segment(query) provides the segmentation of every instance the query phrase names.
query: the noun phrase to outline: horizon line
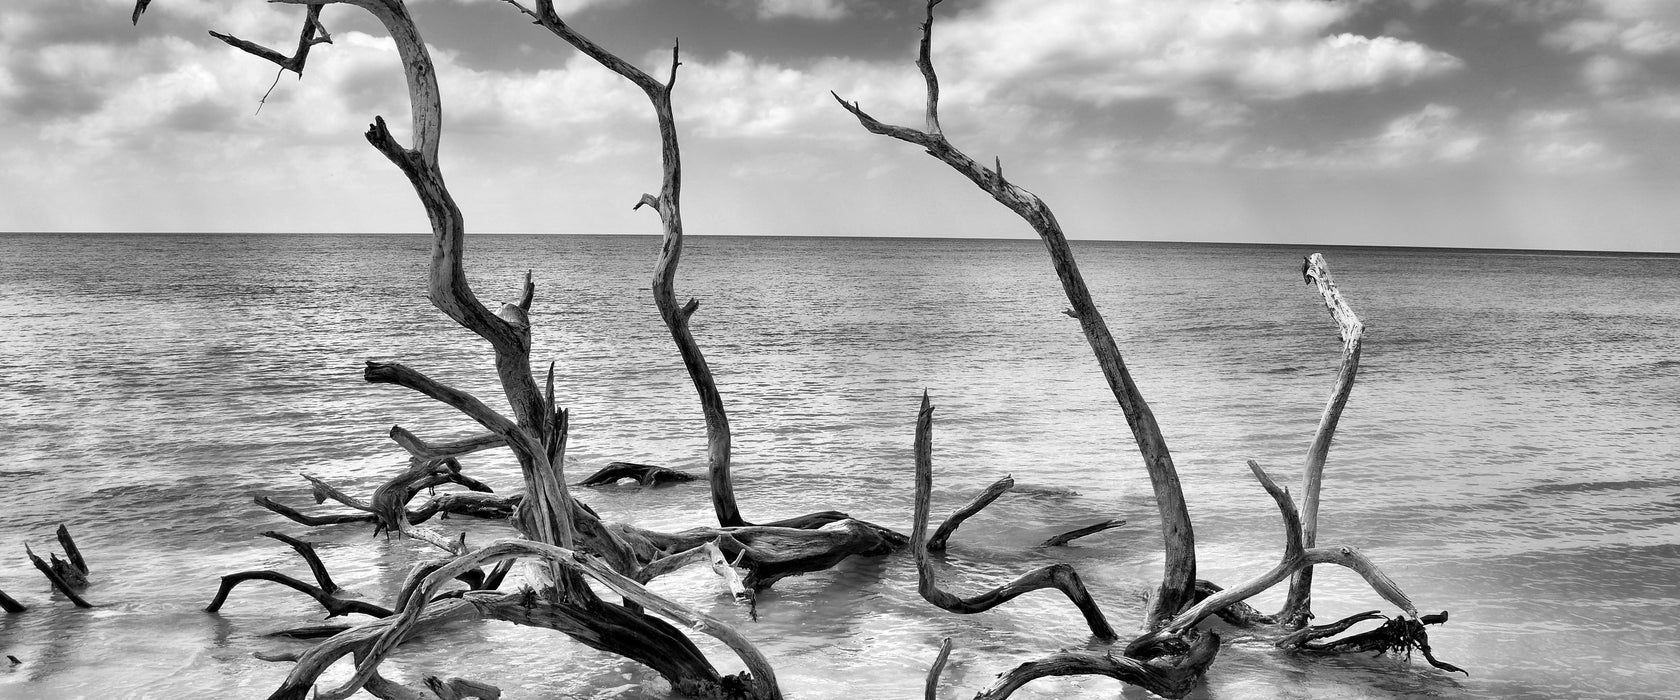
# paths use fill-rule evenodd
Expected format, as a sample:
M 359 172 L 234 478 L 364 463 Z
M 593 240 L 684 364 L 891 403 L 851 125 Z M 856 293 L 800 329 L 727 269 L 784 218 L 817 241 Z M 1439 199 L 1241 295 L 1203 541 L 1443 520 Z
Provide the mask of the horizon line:
M 1070 238 L 1066 239 L 1073 243 L 1144 245 L 1192 245 L 1270 247 L 1314 247 L 1408 251 L 1443 251 L 1492 254 L 1524 254 L 1680 257 L 1680 250 L 1645 250 L 1570 248 L 1509 248 L 1505 247 L 1330 243 L 1320 242 L 1266 242 L 1223 240 L 1156 240 L 1109 238 Z M 290 232 L 270 231 L 28 231 L 0 230 L 0 236 L 366 236 L 402 236 L 431 237 L 431 232 L 397 231 L 361 231 L 339 232 L 301 231 Z M 857 235 L 809 234 L 786 233 L 770 234 L 749 233 L 717 234 L 684 233 L 684 237 L 717 238 L 785 238 L 827 240 L 931 240 L 970 241 L 1038 241 L 1036 236 Z M 660 238 L 662 233 L 636 232 L 498 232 L 486 231 L 466 234 L 470 236 L 564 236 L 587 237 L 637 237 Z

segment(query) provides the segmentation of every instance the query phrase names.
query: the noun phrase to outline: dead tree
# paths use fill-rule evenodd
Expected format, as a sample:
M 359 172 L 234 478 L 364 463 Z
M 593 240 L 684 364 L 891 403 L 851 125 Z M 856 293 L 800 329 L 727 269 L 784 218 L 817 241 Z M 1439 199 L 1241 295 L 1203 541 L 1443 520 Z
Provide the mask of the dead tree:
M 921 129 L 885 124 L 863 111 L 859 105 L 832 96 L 869 131 L 914 144 L 959 172 L 1026 221 L 1044 241 L 1071 307 L 1064 313 L 1077 320 L 1126 419 L 1144 461 L 1159 510 L 1164 538 L 1165 568 L 1146 617 L 1146 626 L 1154 628 L 1187 605 L 1195 594 L 1196 562 L 1193 530 L 1176 471 L 1164 437 L 1153 414 L 1131 376 L 1114 339 L 1079 272 L 1071 249 L 1051 209 L 1037 196 L 1004 179 L 1000 159 L 993 169 L 986 168 L 956 148 L 944 135 L 938 117 L 939 84 L 931 59 L 933 9 L 941 0 L 928 1 L 917 61 L 926 85 L 925 127 Z
M 437 160 L 443 112 L 435 69 L 423 39 L 401 0 L 279 0 L 302 5 L 348 4 L 363 8 L 379 20 L 395 41 L 407 80 L 413 123 L 413 144 L 400 144 L 378 116 L 365 137 L 410 180 L 430 220 L 434 234 L 428 282 L 429 298 L 440 311 L 490 344 L 495 353 L 497 377 L 512 415 L 495 410 L 478 398 L 397 363 L 369 363 L 363 377 L 369 382 L 391 384 L 422 393 L 465 414 L 507 445 L 519 460 L 526 490 L 514 522 L 527 541 L 470 550 L 464 540 L 428 538 L 388 508 L 370 508 L 406 535 L 423 537 L 451 552 L 452 561 L 424 579 L 424 590 L 433 592 L 440 572 L 460 573 L 482 562 L 524 556 L 537 562 L 522 593 L 481 592 L 437 602 L 412 595 L 400 599 L 392 617 L 346 630 L 303 654 L 274 698 L 304 698 L 331 664 L 348 653 L 357 656 L 355 675 L 342 685 L 319 696 L 343 699 L 362 687 L 383 688 L 390 684 L 378 676 L 377 666 L 416 624 L 477 617 L 556 629 L 592 647 L 622 655 L 654 668 L 682 694 L 711 697 L 779 698 L 775 677 L 756 651 L 721 624 L 697 625 L 695 614 L 644 591 L 620 571 L 635 567 L 628 546 L 616 533 L 573 504 L 562 469 L 567 432 L 566 412 L 554 402 L 552 376 L 545 391 L 532 374 L 530 314 L 536 287 L 528 274 L 517 299 L 494 312 L 479 300 L 469 284 L 463 268 L 464 217 L 449 192 Z M 750 671 L 736 676 L 722 676 L 687 637 L 669 623 L 643 612 L 647 608 L 729 640 Z M 623 606 L 600 600 L 584 579 L 588 574 L 627 597 Z M 276 56 L 236 42 L 236 47 L 272 61 Z M 320 21 L 314 10 L 307 15 L 305 33 Z M 599 557 L 576 554 L 580 544 Z
M 1065 313 L 1077 320 L 1127 420 L 1151 480 L 1162 523 L 1165 557 L 1163 575 L 1145 615 L 1145 633 L 1127 644 L 1124 657 L 1086 652 L 1067 652 L 1025 664 L 1005 674 L 976 697 L 994 699 L 1006 697 L 1028 681 L 1048 675 L 1100 674 L 1113 677 L 1173 698 L 1189 693 L 1218 650 L 1217 635 L 1195 628 L 1200 621 L 1320 563 L 1337 563 L 1361 573 L 1376 591 L 1416 620 L 1417 611 L 1402 591 L 1367 558 L 1352 547 L 1309 547 L 1294 501 L 1251 461 L 1251 470 L 1277 504 L 1285 519 L 1286 545 L 1283 560 L 1269 572 L 1225 591 L 1204 582 L 1199 597 L 1194 540 L 1182 492 L 1167 446 L 1152 413 L 1129 374 L 1120 353 L 1079 272 L 1064 235 L 1051 210 L 1039 197 L 1004 179 L 1000 159 L 989 169 L 958 150 L 944 135 L 938 117 L 939 84 L 931 59 L 934 9 L 942 0 L 928 0 L 917 60 L 926 87 L 925 126 L 921 129 L 885 124 L 837 95 L 832 95 L 868 131 L 914 144 L 951 167 L 1024 219 L 1043 240 L 1071 306 Z M 1310 282 L 1316 275 L 1326 303 L 1342 328 L 1344 355 L 1342 370 L 1309 457 L 1307 480 L 1309 510 L 1316 514 L 1317 493 L 1325 454 L 1356 370 L 1361 326 L 1331 285 L 1321 257 L 1313 257 L 1304 271 Z M 1305 620 L 1308 592 L 1303 580 L 1283 616 Z M 1385 639 L 1410 639 L 1420 625 L 1405 625 Z
M 534 10 L 515 0 L 504 0 L 543 28 L 641 89 L 652 104 L 660 133 L 662 162 L 662 184 L 658 196 L 644 193 L 632 209 L 648 206 L 659 214 L 662 227 L 662 242 L 651 285 L 654 302 L 679 352 L 699 398 L 706 427 L 708 475 L 714 511 L 721 527 L 753 525 L 742 516 L 734 494 L 731 465 L 731 432 L 724 404 L 709 366 L 690 328 L 690 319 L 700 306 L 694 297 L 679 305 L 675 291 L 675 281 L 684 242 L 681 209 L 682 169 L 680 146 L 677 138 L 672 98 L 681 61 L 674 44 L 668 78 L 662 82 L 569 27 L 555 12 L 553 0 L 536 0 Z M 807 529 L 820 527 L 848 517 L 844 512 L 824 511 L 762 524 L 761 525 Z

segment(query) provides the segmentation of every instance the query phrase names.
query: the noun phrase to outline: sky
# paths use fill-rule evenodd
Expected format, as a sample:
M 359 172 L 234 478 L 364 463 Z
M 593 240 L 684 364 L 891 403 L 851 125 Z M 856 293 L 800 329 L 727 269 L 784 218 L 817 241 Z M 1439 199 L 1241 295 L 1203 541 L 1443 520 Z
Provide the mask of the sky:
M 1680 252 L 1680 3 L 1673 0 L 948 0 L 939 7 L 933 58 L 942 82 L 941 121 L 949 139 L 979 161 L 1000 158 L 1010 180 L 1044 197 L 1072 238 Z M 277 67 L 215 41 L 210 29 L 292 52 L 305 11 L 260 0 L 154 0 L 137 27 L 129 24 L 132 0 L 4 0 L 0 31 L 0 231 L 237 232 L 427 232 L 428 224 L 404 177 L 361 138 L 375 114 L 406 126 L 409 106 L 394 46 L 364 10 L 335 4 L 321 14 L 334 43 L 315 46 L 301 79 L 287 72 L 272 89 Z M 910 145 L 867 133 L 828 96 L 831 89 L 887 122 L 919 126 L 924 91 L 914 61 L 922 3 L 897 0 L 559 0 L 567 23 L 654 75 L 665 75 L 676 40 L 683 56 L 674 101 L 684 157 L 686 231 L 694 235 L 1032 237 L 1030 228 L 963 178 Z M 473 233 L 658 233 L 657 216 L 630 207 L 660 184 L 658 133 L 646 97 L 498 0 L 413 0 L 409 6 L 437 62 L 444 102 L 443 171 Z

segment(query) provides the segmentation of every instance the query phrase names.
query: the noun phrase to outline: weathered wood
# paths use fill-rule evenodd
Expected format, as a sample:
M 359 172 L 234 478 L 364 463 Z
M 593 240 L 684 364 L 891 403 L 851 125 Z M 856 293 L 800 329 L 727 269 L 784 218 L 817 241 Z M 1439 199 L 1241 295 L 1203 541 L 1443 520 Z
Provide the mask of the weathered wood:
M 1004 673 L 976 695 L 974 700 L 1002 700 L 1033 680 L 1049 676 L 1090 675 L 1104 675 L 1142 688 L 1166 698 L 1183 698 L 1199 684 L 1202 676 L 1219 651 L 1219 637 L 1211 632 L 1197 632 L 1183 653 L 1144 660 L 1086 651 L 1065 651 L 1022 664 Z
M 9 613 L 19 613 L 27 611 L 27 607 L 9 596 L 4 591 L 0 591 L 0 608 Z
M 70 534 L 66 525 L 60 524 L 56 532 L 56 537 L 65 553 L 71 566 L 85 577 L 90 571 L 76 544 Z
M 447 442 L 429 443 L 400 426 L 393 426 L 389 431 L 390 438 L 415 457 L 428 460 L 458 457 L 484 450 L 507 446 L 507 442 L 504 436 L 492 433 L 479 435 Z
M 1303 629 L 1276 643 L 1279 647 L 1307 653 L 1330 655 L 1354 653 L 1392 653 L 1409 654 L 1412 649 L 1418 649 L 1433 667 L 1450 672 L 1469 674 L 1463 669 L 1434 658 L 1424 625 L 1445 623 L 1448 619 L 1448 612 L 1421 616 L 1414 618 L 1398 617 L 1387 619 L 1374 610 L 1345 618 L 1335 623 Z M 1339 634 L 1359 622 L 1384 618 L 1384 624 L 1375 629 L 1344 638 L 1321 643 L 1317 640 Z
M 388 617 L 353 627 L 322 642 L 298 655 L 295 665 L 280 686 L 269 696 L 269 700 L 308 700 L 315 680 L 339 659 L 371 645 L 376 638 L 393 624 L 395 617 Z M 478 609 L 469 601 L 462 599 L 447 599 L 429 605 L 423 615 L 410 626 L 411 634 L 436 629 L 452 623 L 481 618 Z
M 321 515 L 309 515 L 280 503 L 265 495 L 258 495 L 253 499 L 256 504 L 301 524 L 313 527 L 352 523 L 377 523 L 377 517 L 371 513 L 351 514 L 341 513 Z
M 928 394 L 924 392 L 916 426 L 914 450 L 916 480 L 913 528 L 910 540 L 918 571 L 918 589 L 922 597 L 942 609 L 961 614 L 983 612 L 1025 593 L 1045 588 L 1057 588 L 1081 611 L 1093 635 L 1104 642 L 1119 638 L 1083 585 L 1077 573 L 1070 565 L 1059 563 L 1034 570 L 1004 585 L 973 597 L 963 598 L 938 588 L 931 558 L 925 545 L 932 486 L 932 408 Z
M 590 487 L 610 485 L 624 479 L 632 479 L 642 486 L 654 486 L 664 483 L 678 483 L 692 481 L 696 478 L 685 472 L 657 466 L 619 461 L 611 463 L 579 482 L 578 486 Z
M 1000 170 L 987 169 L 953 146 L 942 133 L 937 118 L 938 83 L 931 59 L 934 8 L 940 0 L 928 1 L 917 61 L 927 87 L 926 130 L 884 124 L 834 93 L 833 97 L 869 131 L 917 145 L 961 174 L 1025 220 L 1044 241 L 1071 308 L 1067 314 L 1077 319 L 1133 435 L 1148 472 L 1162 523 L 1165 554 L 1164 572 L 1145 618 L 1145 627 L 1154 627 L 1184 608 L 1193 597 L 1196 566 L 1193 530 L 1170 451 L 1153 414 L 1131 376 L 1109 328 L 1095 304 L 1075 262 L 1071 248 L 1049 207 L 1037 196 L 1005 180 Z
M 961 523 L 993 502 L 1014 486 L 1013 475 L 1006 475 L 986 488 L 946 518 L 928 539 L 926 546 L 929 551 L 944 551 L 947 547 L 948 540 Z
M 723 697 L 725 687 L 739 687 L 755 698 L 779 698 L 773 672 L 756 648 L 722 622 L 659 597 L 597 559 L 580 556 L 569 550 L 526 540 L 500 540 L 451 561 L 426 576 L 422 584 L 405 590 L 397 605 L 395 622 L 365 649 L 366 657 L 357 664 L 357 674 L 341 686 L 320 694 L 327 699 L 346 697 L 366 680 L 386 654 L 407 637 L 424 616 L 430 599 L 442 584 L 460 572 L 491 562 L 509 558 L 536 557 L 590 576 L 640 606 L 679 621 L 691 629 L 714 636 L 732 648 L 748 667 L 750 677 L 726 683 L 710 666 L 696 648 L 673 628 L 621 607 L 602 604 L 597 600 L 578 605 L 565 600 L 537 600 L 537 596 L 489 597 L 471 593 L 462 597 L 475 605 L 483 615 L 560 630 L 586 644 L 628 656 L 662 673 L 680 693 Z M 667 635 L 657 634 L 668 627 Z
M 393 613 L 389 609 L 363 601 L 342 598 L 319 587 L 278 572 L 267 570 L 253 570 L 224 575 L 215 596 L 204 610 L 213 613 L 219 612 L 234 588 L 243 582 L 257 580 L 277 583 L 308 595 L 319 603 L 328 612 L 328 618 L 353 614 L 362 614 L 377 618 L 387 617 Z
M 938 654 L 934 662 L 930 667 L 927 674 L 924 690 L 924 700 L 937 700 L 937 693 L 940 677 L 949 657 L 953 644 L 951 637 L 944 637 L 941 643 Z
M 35 567 L 51 582 L 52 586 L 65 596 L 76 606 L 82 608 L 90 608 L 95 607 L 78 595 L 73 586 L 61 576 L 57 570 L 35 554 L 34 554 L 26 542 L 25 547 L 27 556 Z
M 496 686 L 455 677 L 444 679 L 434 676 L 425 676 L 423 681 L 427 688 L 440 700 L 464 700 L 468 698 L 477 698 L 481 700 L 499 700 L 502 692 Z
M 688 321 L 700 304 L 695 298 L 679 306 L 675 292 L 675 280 L 684 241 L 681 211 L 682 165 L 671 98 L 680 64 L 677 46 L 673 46 L 669 78 L 661 82 L 573 29 L 556 14 L 552 0 L 537 0 L 534 11 L 513 0 L 507 0 L 537 23 L 587 56 L 636 85 L 646 94 L 655 112 L 661 138 L 662 182 L 659 196 L 644 195 L 633 208 L 649 205 L 660 215 L 663 233 L 660 253 L 650 287 L 655 304 L 676 345 L 699 398 L 706 427 L 708 475 L 714 509 L 720 525 L 727 527 L 749 524 L 741 517 L 733 490 L 731 466 L 731 434 L 724 406 L 707 362 L 694 337 Z
M 1335 564 L 1349 568 L 1362 576 L 1375 592 L 1414 618 L 1417 614 L 1416 608 L 1407 595 L 1372 561 L 1355 547 L 1347 546 L 1304 548 L 1298 511 L 1287 491 L 1275 483 L 1257 462 L 1249 459 L 1248 466 L 1253 474 L 1277 505 L 1285 522 L 1286 543 L 1282 560 L 1267 572 L 1238 585 L 1214 593 L 1170 620 L 1156 632 L 1139 637 L 1128 646 L 1127 655 L 1132 656 L 1136 650 L 1187 630 L 1218 610 L 1251 597 L 1287 579 L 1302 568 L 1316 564 Z
M 1315 547 L 1318 527 L 1318 514 L 1324 467 L 1339 419 L 1349 399 L 1358 371 L 1364 331 L 1364 325 L 1338 291 L 1323 255 L 1315 253 L 1305 259 L 1302 270 L 1305 283 L 1315 285 L 1327 310 L 1337 325 L 1342 343 L 1341 359 L 1336 378 L 1307 455 L 1303 478 L 1303 500 L 1301 508 L 1303 538 L 1305 547 Z M 1290 625 L 1299 627 L 1311 619 L 1311 596 L 1312 568 L 1308 567 L 1297 573 L 1292 580 L 1288 596 L 1279 617 Z
M 334 594 L 340 589 L 332 579 L 326 567 L 315 550 L 312 543 L 274 531 L 263 531 L 261 535 L 275 539 L 291 546 L 298 555 L 303 558 L 314 576 L 320 589 L 327 594 Z
M 351 625 L 339 624 L 324 624 L 289 628 L 268 633 L 263 636 L 282 637 L 296 639 L 318 639 L 334 636 L 351 628 Z
M 1125 525 L 1128 521 L 1119 519 L 1110 519 L 1096 524 L 1076 529 L 1053 536 L 1037 546 L 1039 548 L 1045 548 L 1063 546 L 1072 541 L 1086 536 Z

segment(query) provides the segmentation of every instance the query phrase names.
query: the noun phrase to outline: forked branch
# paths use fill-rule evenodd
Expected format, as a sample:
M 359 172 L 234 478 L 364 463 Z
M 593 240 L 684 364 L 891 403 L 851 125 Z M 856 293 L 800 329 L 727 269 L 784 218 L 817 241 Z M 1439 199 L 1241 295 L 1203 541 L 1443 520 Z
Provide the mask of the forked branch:
M 961 614 L 979 613 L 991 609 L 1025 593 L 1046 588 L 1054 588 L 1064 593 L 1081 612 L 1093 635 L 1103 641 L 1112 641 L 1118 638 L 1073 568 L 1065 563 L 1058 563 L 1035 570 L 991 591 L 968 598 L 962 598 L 939 588 L 926 544 L 927 524 L 932 488 L 931 440 L 933 408 L 925 391 L 917 421 L 914 448 L 916 476 L 915 511 L 910 545 L 915 556 L 918 573 L 918 589 L 923 598 L 945 610 Z
M 1285 551 L 1281 561 L 1266 573 L 1235 586 L 1214 593 L 1172 619 L 1157 632 L 1136 639 L 1127 647 L 1129 656 L 1139 649 L 1190 629 L 1207 617 L 1236 602 L 1245 600 L 1287 579 L 1297 571 L 1316 564 L 1334 564 L 1346 567 L 1361 575 L 1375 592 L 1415 619 L 1418 614 L 1415 606 L 1403 590 L 1360 550 L 1350 546 L 1304 548 L 1300 530 L 1300 519 L 1295 505 L 1287 490 L 1277 485 L 1254 460 L 1247 462 L 1255 477 L 1278 506 L 1285 524 Z

